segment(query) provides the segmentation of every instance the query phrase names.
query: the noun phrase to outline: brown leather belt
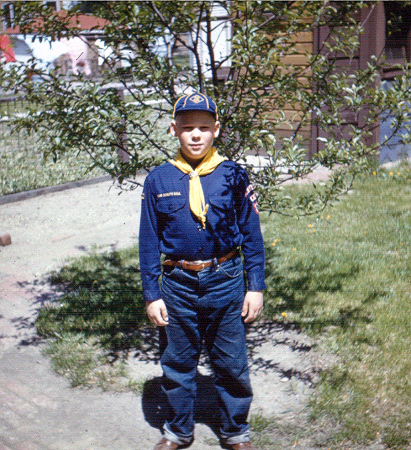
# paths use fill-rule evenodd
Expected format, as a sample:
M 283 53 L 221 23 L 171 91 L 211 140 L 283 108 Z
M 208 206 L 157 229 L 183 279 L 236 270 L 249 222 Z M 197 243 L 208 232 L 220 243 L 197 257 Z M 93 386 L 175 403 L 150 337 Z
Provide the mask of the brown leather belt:
M 179 267 L 185 270 L 190 270 L 199 272 L 206 268 L 211 266 L 220 264 L 228 260 L 237 254 L 237 249 L 233 249 L 232 251 L 218 259 L 212 259 L 204 261 L 194 261 L 178 260 L 166 259 L 162 265 L 169 266 Z

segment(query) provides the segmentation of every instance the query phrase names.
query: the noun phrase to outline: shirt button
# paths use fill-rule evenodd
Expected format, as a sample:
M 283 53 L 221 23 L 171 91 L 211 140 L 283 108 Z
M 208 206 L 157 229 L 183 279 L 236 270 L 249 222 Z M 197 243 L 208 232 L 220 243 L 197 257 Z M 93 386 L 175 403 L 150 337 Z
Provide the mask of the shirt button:
M 169 205 L 168 209 L 171 210 L 172 210 L 172 205 Z

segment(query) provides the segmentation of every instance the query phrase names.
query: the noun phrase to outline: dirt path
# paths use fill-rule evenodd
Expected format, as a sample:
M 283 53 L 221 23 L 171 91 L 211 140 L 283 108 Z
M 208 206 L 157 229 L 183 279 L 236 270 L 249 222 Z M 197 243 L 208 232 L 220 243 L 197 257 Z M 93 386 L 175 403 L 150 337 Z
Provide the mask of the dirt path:
M 119 195 L 119 191 L 111 187 L 111 181 L 59 192 L 0 206 L 0 232 L 8 232 L 12 238 L 12 245 L 0 248 L 0 412 L 6 419 L 0 427 L 0 450 L 14 449 L 43 450 L 51 449 L 96 450 L 100 449 L 149 450 L 159 438 L 158 421 L 158 382 L 161 372 L 158 362 L 141 352 L 129 358 L 128 363 L 130 374 L 137 379 L 151 378 L 148 396 L 139 398 L 129 393 L 110 394 L 95 390 L 70 389 L 66 381 L 52 372 L 38 345 L 33 324 L 41 297 L 47 296 L 47 292 L 41 292 L 40 281 L 48 271 L 58 268 L 70 257 L 86 254 L 96 245 L 104 249 L 117 249 L 126 247 L 137 240 L 141 189 Z M 252 382 L 255 394 L 251 413 L 277 417 L 284 423 L 304 422 L 306 406 L 319 370 L 320 358 L 313 350 L 311 339 L 293 330 L 275 324 L 251 326 L 248 333 Z M 195 449 L 208 450 L 219 448 L 217 439 L 210 426 L 213 404 L 208 365 L 204 362 L 199 369 L 200 397 Z M 266 448 L 279 449 L 288 448 L 278 435 L 278 442 L 267 443 Z M 292 448 L 309 450 L 307 442 L 301 442 Z

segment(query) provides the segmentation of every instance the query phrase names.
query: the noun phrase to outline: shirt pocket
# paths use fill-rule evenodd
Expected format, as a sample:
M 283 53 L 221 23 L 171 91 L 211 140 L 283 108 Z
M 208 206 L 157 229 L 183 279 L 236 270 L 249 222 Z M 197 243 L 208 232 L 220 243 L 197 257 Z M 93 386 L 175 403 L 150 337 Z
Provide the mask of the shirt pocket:
M 172 216 L 178 214 L 178 212 L 184 207 L 186 202 L 185 198 L 179 197 L 174 197 L 170 197 L 160 198 L 157 203 L 157 209 L 159 213 Z
M 233 199 L 233 195 L 214 195 L 209 197 L 209 209 L 207 215 L 207 219 L 210 223 L 211 227 L 216 235 L 220 237 L 226 244 L 228 240 L 232 240 L 238 231 L 236 225 L 236 216 Z
M 213 195 L 209 197 L 209 202 L 211 206 L 212 209 L 219 215 L 223 214 L 226 215 L 230 212 L 232 212 L 233 205 L 232 196 L 228 195 Z

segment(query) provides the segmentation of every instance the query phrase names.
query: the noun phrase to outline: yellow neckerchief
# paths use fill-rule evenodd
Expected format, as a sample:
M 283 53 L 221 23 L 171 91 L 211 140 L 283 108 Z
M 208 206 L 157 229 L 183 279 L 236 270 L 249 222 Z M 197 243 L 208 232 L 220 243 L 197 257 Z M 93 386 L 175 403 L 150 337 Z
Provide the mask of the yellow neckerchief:
M 203 229 L 205 228 L 206 216 L 209 205 L 205 205 L 205 198 L 200 179 L 200 176 L 209 174 L 214 171 L 217 166 L 222 162 L 227 159 L 219 155 L 214 147 L 212 147 L 198 166 L 194 170 L 188 162 L 184 158 L 179 150 L 174 160 L 168 161 L 171 163 L 184 173 L 190 175 L 189 186 L 189 198 L 190 208 L 194 215 L 201 221 Z

